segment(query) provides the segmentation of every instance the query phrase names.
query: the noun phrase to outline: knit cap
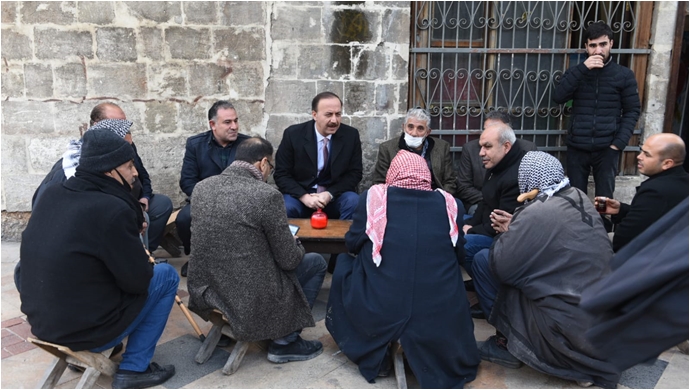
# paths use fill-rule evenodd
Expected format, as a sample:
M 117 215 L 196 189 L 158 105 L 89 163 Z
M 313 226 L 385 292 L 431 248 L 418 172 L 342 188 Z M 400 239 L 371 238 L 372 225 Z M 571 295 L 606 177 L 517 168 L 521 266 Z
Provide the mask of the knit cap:
M 135 155 L 133 149 L 129 143 L 115 133 L 112 129 L 98 128 L 94 126 L 84 133 L 78 169 L 90 172 L 102 173 L 107 172 L 129 161 L 134 159 Z

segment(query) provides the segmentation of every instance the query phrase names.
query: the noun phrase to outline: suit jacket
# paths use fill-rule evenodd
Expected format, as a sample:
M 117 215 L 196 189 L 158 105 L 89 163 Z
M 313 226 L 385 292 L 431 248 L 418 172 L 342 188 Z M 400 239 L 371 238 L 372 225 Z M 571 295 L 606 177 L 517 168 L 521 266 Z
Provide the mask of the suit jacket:
M 276 154 L 274 179 L 281 193 L 298 198 L 309 192 L 317 177 L 317 165 L 318 161 L 315 128 L 315 120 L 306 122 L 288 127 L 284 132 L 282 140 Z M 327 187 L 329 192 L 335 197 L 347 191 L 357 192 L 357 186 L 362 178 L 362 155 L 361 144 L 358 130 L 342 123 L 336 133 L 332 135 L 329 155 L 331 175 L 331 184 Z
M 456 174 L 452 164 L 452 160 L 450 152 L 450 147 L 449 143 L 440 139 L 428 137 L 428 139 L 432 147 L 430 153 L 431 170 L 434 180 L 435 188 L 440 188 L 446 191 L 452 195 L 456 193 Z M 396 137 L 381 144 L 379 148 L 377 159 L 372 175 L 373 184 L 378 184 L 385 183 L 386 175 L 391 162 L 401 148 L 399 143 L 404 142 L 400 137 Z
M 457 186 L 458 190 L 457 197 L 464 202 L 466 209 L 473 205 L 481 202 L 483 197 L 482 192 L 483 185 L 486 174 L 486 170 L 483 165 L 479 154 L 480 150 L 479 139 L 467 142 L 464 146 L 459 161 L 459 166 L 457 178 Z M 516 142 L 523 151 L 537 151 L 536 145 L 533 142 L 517 138 Z
M 196 186 L 191 200 L 192 220 L 191 253 L 188 272 L 189 308 L 206 320 L 212 309 L 219 309 L 229 321 L 233 334 L 240 340 L 258 340 L 278 338 L 305 327 L 315 326 L 310 308 L 298 280 L 293 271 L 301 263 L 305 249 L 296 242 L 289 229 L 282 195 L 270 185 L 256 178 L 249 169 L 238 165 L 232 165 L 220 174 L 204 180 Z
M 684 199 L 688 197 L 688 175 L 681 166 L 677 166 L 658 174 L 651 176 L 638 187 L 635 195 L 630 205 L 621 203 L 620 213 L 612 216 L 612 222 L 617 224 L 613 240 L 613 247 L 616 252 L 634 239 L 641 233 Z
M 222 148 L 214 141 L 212 129 L 205 132 L 192 136 L 187 139 L 185 152 L 179 184 L 183 192 L 190 198 L 196 184 L 202 180 L 219 174 L 234 161 L 235 152 L 239 144 L 250 137 L 243 134 L 238 134 L 236 141 L 229 145 L 230 151 L 229 157 L 225 163 L 222 163 L 220 153 Z

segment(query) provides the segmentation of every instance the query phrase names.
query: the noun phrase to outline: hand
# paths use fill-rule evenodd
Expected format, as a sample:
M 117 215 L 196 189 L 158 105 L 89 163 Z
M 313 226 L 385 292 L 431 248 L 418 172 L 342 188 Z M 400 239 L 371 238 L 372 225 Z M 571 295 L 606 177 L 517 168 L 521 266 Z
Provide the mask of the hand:
M 323 208 L 325 206 L 321 201 L 318 195 L 319 194 L 312 193 L 309 193 L 305 194 L 301 197 L 299 199 L 305 206 L 311 209 Z
M 139 203 L 142 204 L 143 209 L 146 213 L 148 211 L 149 207 L 149 199 L 147 198 L 141 198 L 140 200 L 139 198 Z
M 331 195 L 326 191 L 323 192 L 315 194 L 314 195 L 319 198 L 319 201 L 324 205 L 320 207 L 323 208 L 327 206 L 330 203 L 331 199 Z
M 500 209 L 495 209 L 490 215 L 490 219 L 492 223 L 492 226 L 496 232 L 501 233 L 508 231 L 508 227 L 512 218 L 512 214 Z
M 463 229 L 464 234 L 468 234 L 468 230 L 472 228 L 472 225 L 465 225 L 464 224 Z
M 601 197 L 595 197 L 594 201 L 595 205 L 595 209 L 601 202 L 606 202 L 606 209 L 604 212 L 604 214 L 614 215 L 620 213 L 620 202 L 616 200 L 611 198 Z
M 610 148 L 615 150 L 619 150 L 619 148 L 614 145 L 610 145 Z
M 584 63 L 587 68 L 591 70 L 591 69 L 598 68 L 603 68 L 604 64 L 602 55 L 592 55 L 587 58 Z

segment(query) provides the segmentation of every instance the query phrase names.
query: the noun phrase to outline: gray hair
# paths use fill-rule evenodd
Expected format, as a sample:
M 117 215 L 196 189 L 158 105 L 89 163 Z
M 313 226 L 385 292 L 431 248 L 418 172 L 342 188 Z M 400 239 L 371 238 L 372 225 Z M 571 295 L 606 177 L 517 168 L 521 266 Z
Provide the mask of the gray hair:
M 413 118 L 426 122 L 427 127 L 430 127 L 431 123 L 431 118 L 429 114 L 426 110 L 419 108 L 413 108 L 408 110 L 405 118 L 405 122 L 406 122 L 411 118 Z
M 501 123 L 489 126 L 494 127 L 498 130 L 498 141 L 502 146 L 505 142 L 509 142 L 511 145 L 515 144 L 516 136 L 512 128 L 509 124 Z

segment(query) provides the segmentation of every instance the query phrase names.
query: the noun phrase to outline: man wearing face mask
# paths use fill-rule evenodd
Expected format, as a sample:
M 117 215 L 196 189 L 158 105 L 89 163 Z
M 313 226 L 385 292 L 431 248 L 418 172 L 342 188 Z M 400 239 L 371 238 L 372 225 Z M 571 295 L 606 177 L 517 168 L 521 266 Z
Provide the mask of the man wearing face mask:
M 407 150 L 417 154 L 424 158 L 432 175 L 432 189 L 440 188 L 451 194 L 455 194 L 457 187 L 456 173 L 453 167 L 452 162 L 449 143 L 437 138 L 429 137 L 431 117 L 425 110 L 417 108 L 408 110 L 402 134 L 397 138 L 386 141 L 380 145 L 376 163 L 372 175 L 373 184 L 385 183 L 386 175 L 392 159 L 396 156 L 399 150 Z
M 300 337 L 301 328 L 315 326 L 311 309 L 322 285 L 326 270 L 326 262 L 320 254 L 306 253 L 298 238 L 293 236 L 289 228 L 282 194 L 266 182 L 273 171 L 273 146 L 263 138 L 253 136 L 238 146 L 234 162 L 219 175 L 210 177 L 197 184 L 192 195 L 192 243 L 194 250 L 190 257 L 188 273 L 189 307 L 207 321 L 212 310 L 217 309 L 227 318 L 235 338 L 242 341 L 273 340 L 268 349 L 268 360 L 274 363 L 282 363 L 312 359 L 323 352 L 322 342 L 305 340 Z
M 175 369 L 173 365 L 161 366 L 151 362 L 158 341 L 165 327 L 178 288 L 179 278 L 175 269 L 167 264 L 152 264 L 138 236 L 144 219 L 142 207 L 130 191 L 138 173 L 134 165 L 135 151 L 126 141 L 108 129 L 91 129 L 84 134 L 79 161 L 75 175 L 63 183 L 47 187 L 41 202 L 37 203 L 27 227 L 22 235 L 21 310 L 26 314 L 32 333 L 42 340 L 66 346 L 76 351 L 89 350 L 93 352 L 105 351 L 118 345 L 125 337 L 129 337 L 119 368 L 113 377 L 112 388 L 145 388 L 161 384 L 174 375 Z

